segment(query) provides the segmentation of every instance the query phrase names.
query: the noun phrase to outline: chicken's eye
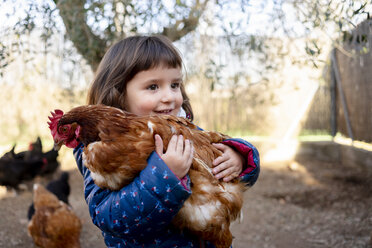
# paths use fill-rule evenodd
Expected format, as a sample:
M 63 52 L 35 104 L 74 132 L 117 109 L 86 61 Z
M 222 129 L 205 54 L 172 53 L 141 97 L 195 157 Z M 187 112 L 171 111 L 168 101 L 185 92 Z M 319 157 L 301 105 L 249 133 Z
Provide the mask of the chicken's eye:
M 62 126 L 61 128 L 60 126 L 59 132 L 62 133 L 66 133 L 68 131 L 68 127 L 66 126 Z

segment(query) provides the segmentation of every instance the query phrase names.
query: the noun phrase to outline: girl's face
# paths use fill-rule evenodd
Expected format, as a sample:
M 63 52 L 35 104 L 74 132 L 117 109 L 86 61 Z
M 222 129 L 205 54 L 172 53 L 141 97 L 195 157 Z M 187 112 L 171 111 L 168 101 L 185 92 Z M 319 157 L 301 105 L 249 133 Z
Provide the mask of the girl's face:
M 182 83 L 182 75 L 181 68 L 168 68 L 163 66 L 159 66 L 146 71 L 142 71 L 138 73 L 127 83 L 126 90 L 126 110 L 130 112 L 141 116 L 146 115 L 155 115 L 164 114 L 176 116 L 179 112 L 183 101 L 183 99 L 180 87 Z

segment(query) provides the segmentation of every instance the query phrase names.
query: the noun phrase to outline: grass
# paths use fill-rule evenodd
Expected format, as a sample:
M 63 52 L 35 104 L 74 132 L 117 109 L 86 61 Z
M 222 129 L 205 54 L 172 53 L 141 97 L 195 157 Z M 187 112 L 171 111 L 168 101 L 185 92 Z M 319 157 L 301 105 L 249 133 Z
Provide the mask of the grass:
M 334 138 L 330 135 L 300 135 L 302 136 L 298 136 L 297 139 L 299 141 L 332 141 L 333 139 Z

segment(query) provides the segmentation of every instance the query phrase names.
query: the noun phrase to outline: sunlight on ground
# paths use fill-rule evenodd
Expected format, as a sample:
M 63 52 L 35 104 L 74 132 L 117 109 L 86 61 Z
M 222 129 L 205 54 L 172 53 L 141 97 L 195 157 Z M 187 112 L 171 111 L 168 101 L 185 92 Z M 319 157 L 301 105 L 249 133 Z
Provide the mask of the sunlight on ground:
M 295 155 L 299 145 L 298 141 L 292 140 L 294 141 L 288 141 L 277 144 L 276 144 L 274 148 L 269 150 L 263 154 L 261 160 L 264 162 L 268 162 L 268 163 L 276 161 L 284 161 L 291 160 L 293 159 Z
M 338 133 L 334 138 L 329 135 L 312 135 L 300 136 L 295 139 L 288 140 L 286 141 L 274 139 L 272 137 L 258 136 L 246 136 L 242 137 L 243 139 L 253 143 L 266 144 L 270 144 L 271 148 L 263 152 L 259 150 L 262 162 L 288 161 L 292 160 L 296 154 L 298 149 L 301 142 L 318 142 L 325 141 L 334 142 L 342 145 L 351 146 L 368 151 L 372 151 L 372 143 L 368 143 L 361 141 L 353 141 L 349 138 L 343 136 Z
M 0 199 L 4 198 L 6 196 L 7 192 L 7 190 L 5 186 L 0 186 Z
M 360 149 L 363 149 L 368 151 L 372 151 L 372 143 L 368 143 L 360 141 L 353 141 L 349 138 L 340 135 L 336 135 L 334 139 L 334 142 L 345 145 L 350 145 Z
M 287 160 L 289 161 L 279 161 L 263 162 L 261 165 L 262 168 L 268 169 L 274 171 L 283 171 L 287 174 L 297 175 L 298 179 L 302 181 L 305 185 L 312 186 L 321 186 L 322 184 L 307 170 L 305 166 L 300 163 L 296 161 L 291 161 Z
M 302 175 L 303 179 L 303 182 L 307 185 L 312 186 L 316 185 L 319 186 L 320 184 L 320 182 L 310 173 L 308 171 L 305 166 L 296 161 L 292 161 L 288 163 L 287 167 L 290 171 L 295 172 L 296 172 Z

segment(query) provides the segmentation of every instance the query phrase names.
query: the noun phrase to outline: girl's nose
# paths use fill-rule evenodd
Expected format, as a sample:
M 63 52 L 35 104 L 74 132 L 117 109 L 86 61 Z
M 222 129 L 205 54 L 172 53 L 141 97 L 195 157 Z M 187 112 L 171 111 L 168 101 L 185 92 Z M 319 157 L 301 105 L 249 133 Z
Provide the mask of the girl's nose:
M 161 101 L 164 102 L 170 102 L 174 101 L 175 97 L 175 92 L 174 92 L 170 89 L 164 89 L 164 91 L 162 93 Z

